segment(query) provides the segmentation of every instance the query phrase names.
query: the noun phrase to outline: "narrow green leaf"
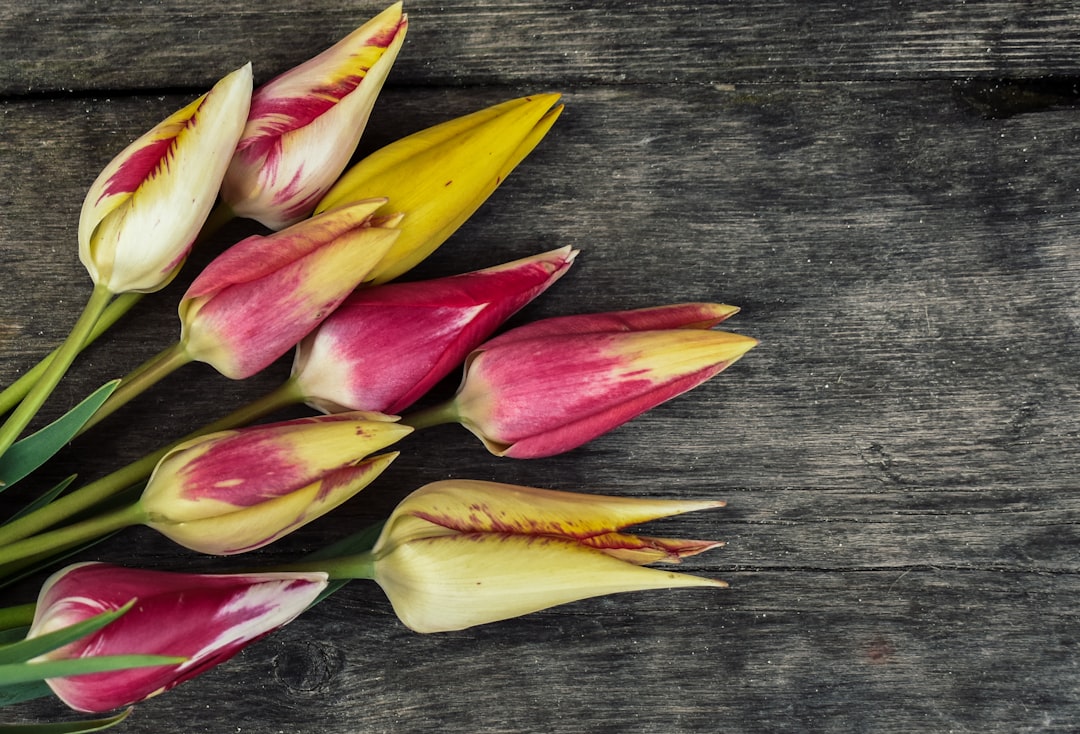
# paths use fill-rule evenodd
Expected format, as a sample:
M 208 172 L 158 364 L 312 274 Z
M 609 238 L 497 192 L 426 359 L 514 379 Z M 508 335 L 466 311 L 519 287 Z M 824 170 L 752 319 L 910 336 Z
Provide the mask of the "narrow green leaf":
M 0 647 L 0 666 L 11 663 L 25 662 L 93 633 L 109 624 L 123 615 L 132 607 L 136 600 L 133 599 L 117 610 L 104 612 L 77 623 L 31 639 L 25 639 L 19 642 Z M 5 685 L 5 680 L 0 676 L 0 685 Z
M 0 565 L 0 590 L 24 578 L 56 564 L 114 536 L 116 533 L 109 534 L 68 548 L 59 548 L 49 552 L 26 558 L 7 564 Z
M 371 549 L 377 540 L 385 524 L 385 520 L 368 527 L 304 557 L 304 561 L 314 561 L 333 558 L 362 553 Z M 312 607 L 329 597 L 345 585 L 350 579 L 332 580 L 308 607 Z
M 116 655 L 114 656 L 99 656 L 39 662 L 26 662 L 0 665 L 0 687 L 19 684 L 31 681 L 145 667 L 151 667 L 182 664 L 187 658 L 152 655 Z
M 90 720 L 37 724 L 18 724 L 0 725 L 0 734 L 77 734 L 101 731 L 108 729 L 123 721 L 131 712 L 133 708 L 129 708 L 118 714 L 105 718 Z
M 44 463 L 72 439 L 117 387 L 120 381 L 115 380 L 105 384 L 63 416 L 37 432 L 11 446 L 0 458 L 0 491 L 9 487 L 32 472 Z
M 52 691 L 44 681 L 33 681 L 25 683 L 8 686 L 0 686 L 0 707 L 12 705 L 37 698 L 51 695 Z
M 5 522 L 10 522 L 39 509 L 50 503 L 57 497 L 76 479 L 77 475 L 73 474 L 62 481 L 50 490 L 40 496 L 32 502 L 27 505 Z
M 0 645 L 5 645 L 17 642 L 24 639 L 29 628 L 28 626 L 23 626 L 0 631 Z

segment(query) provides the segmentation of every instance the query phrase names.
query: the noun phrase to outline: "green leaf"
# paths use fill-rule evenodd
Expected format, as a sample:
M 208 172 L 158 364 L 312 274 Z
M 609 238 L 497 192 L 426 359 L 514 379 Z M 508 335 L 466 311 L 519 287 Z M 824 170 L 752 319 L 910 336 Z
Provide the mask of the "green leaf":
M 28 626 L 23 626 L 0 631 L 0 645 L 5 645 L 18 642 L 24 639 L 29 628 Z
M 177 665 L 185 662 L 187 658 L 153 655 L 116 655 L 112 656 L 99 656 L 39 662 L 25 662 L 0 665 L 0 687 L 38 680 L 144 667 L 152 667 L 168 665 Z
M 105 384 L 63 416 L 30 436 L 16 443 L 0 457 L 0 491 L 9 487 L 32 472 L 43 464 L 72 439 L 117 387 L 120 381 L 115 380 Z
M 80 622 L 31 639 L 25 639 L 19 642 L 0 647 L 0 665 L 27 661 L 63 646 L 95 632 L 119 618 L 131 608 L 137 600 L 133 599 L 117 610 L 103 612 Z M 0 676 L 0 686 L 6 682 Z
M 385 520 L 379 522 L 326 547 L 305 556 L 303 561 L 316 561 L 361 553 L 370 550 L 377 540 L 385 524 Z M 338 591 L 347 583 L 349 579 L 332 580 L 309 606 L 309 608 L 319 603 Z
M 5 522 L 10 522 L 39 509 L 50 503 L 57 497 L 76 479 L 77 475 L 73 474 L 23 508 Z
M 52 691 L 44 681 L 34 681 L 25 683 L 8 686 L 0 686 L 0 707 L 8 706 L 41 697 L 51 695 Z
M 0 734 L 76 734 L 100 731 L 110 728 L 123 721 L 133 710 L 130 708 L 118 714 L 105 718 L 90 720 L 41 724 L 16 724 L 0 725 Z

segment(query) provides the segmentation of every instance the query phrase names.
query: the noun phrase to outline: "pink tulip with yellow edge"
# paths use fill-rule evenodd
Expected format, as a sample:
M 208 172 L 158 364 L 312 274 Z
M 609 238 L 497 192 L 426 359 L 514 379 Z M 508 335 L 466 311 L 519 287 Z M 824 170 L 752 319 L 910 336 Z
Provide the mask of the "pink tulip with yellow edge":
M 440 124 L 400 139 L 369 155 L 347 171 L 318 204 L 316 214 L 368 197 L 386 197 L 387 203 L 379 213 L 403 212 L 402 234 L 372 275 L 375 284 L 389 281 L 408 271 L 438 248 L 474 212 L 532 150 L 546 134 L 562 111 L 558 94 L 542 94 L 511 100 Z
M 211 555 L 233 555 L 265 546 L 341 505 L 375 480 L 396 457 L 397 453 L 369 455 L 395 443 L 413 430 L 395 418 L 375 413 L 352 412 L 328 416 L 319 416 L 206 434 L 149 457 L 160 456 L 139 499 L 130 505 L 28 537 L 23 536 L 0 547 L 0 566 L 77 545 L 133 525 L 146 525 L 186 548 Z M 139 480 L 139 474 L 129 474 L 130 483 Z M 140 467 L 141 460 L 128 468 Z
M 559 279 L 569 268 L 578 252 L 567 247 L 479 271 L 428 281 L 387 284 L 359 290 L 350 295 L 328 319 L 298 345 L 291 381 L 304 403 L 330 414 L 344 410 L 370 410 L 395 414 L 411 405 L 460 364 L 471 350 L 485 340 L 499 325 Z
M 138 503 L 143 523 L 185 547 L 208 554 L 227 555 L 248 551 L 268 544 L 339 506 L 373 481 L 398 454 L 367 456 L 394 443 L 412 431 L 386 416 L 358 412 L 301 419 L 212 434 L 183 443 L 168 453 L 157 465 Z
M 105 287 L 111 293 L 156 291 L 170 282 L 185 259 L 214 204 L 229 161 L 248 116 L 252 84 L 252 69 L 249 64 L 224 77 L 212 90 L 163 121 L 126 148 L 108 164 L 89 189 L 82 208 L 78 233 L 80 258 L 96 284 Z
M 38 660 L 62 660 L 111 655 L 161 655 L 186 659 L 183 663 L 47 679 L 49 687 L 68 707 L 85 712 L 104 712 L 153 697 L 228 660 L 246 646 L 293 620 L 312 603 L 328 583 L 325 572 L 263 573 L 228 575 L 188 574 L 132 569 L 101 563 L 85 563 L 67 567 L 47 579 L 40 593 L 28 638 L 41 636 L 109 611 L 119 610 L 134 599 L 136 603 L 123 615 L 95 633 L 45 654 Z
M 735 307 L 700 302 L 629 311 L 554 318 L 519 327 L 486 342 L 467 357 L 462 384 L 452 400 L 406 418 L 407 423 L 419 427 L 458 421 L 479 437 L 493 454 L 518 458 L 535 458 L 561 453 L 579 446 L 720 373 L 758 343 L 753 338 L 710 328 L 737 311 Z
M 717 542 L 646 537 L 620 532 L 625 527 L 686 512 L 723 507 L 725 502 L 646 499 L 580 494 L 470 480 L 449 480 L 432 483 L 409 495 L 392 513 L 368 557 L 371 577 L 382 587 L 402 623 L 418 632 L 450 631 L 502 620 L 586 598 L 627 591 L 684 587 L 727 587 L 726 582 L 644 567 L 652 562 L 672 563 L 722 544 Z
M 222 198 L 235 215 L 256 220 L 272 229 L 280 229 L 307 217 L 345 169 L 363 132 L 376 99 L 404 41 L 408 23 L 400 2 L 396 3 L 322 53 L 259 87 L 252 97 L 249 117 L 222 185 Z

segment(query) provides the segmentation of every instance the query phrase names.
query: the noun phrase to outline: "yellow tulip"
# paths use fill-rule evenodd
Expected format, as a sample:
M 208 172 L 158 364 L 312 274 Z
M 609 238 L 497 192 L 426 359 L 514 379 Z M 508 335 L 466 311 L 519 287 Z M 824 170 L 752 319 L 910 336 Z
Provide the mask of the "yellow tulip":
M 400 236 L 370 276 L 370 282 L 381 283 L 403 274 L 432 253 L 476 210 L 517 165 L 538 144 L 560 114 L 562 105 L 554 106 L 560 95 L 544 94 L 512 100 L 429 128 L 397 141 L 368 156 L 346 172 L 316 207 L 316 214 L 362 199 L 385 196 L 387 203 L 376 214 L 399 212 L 404 213 Z
M 647 563 L 676 561 L 722 544 L 717 542 L 643 537 L 617 532 L 624 527 L 682 513 L 725 506 L 723 501 L 685 501 L 630 498 L 580 494 L 469 480 L 447 480 L 426 485 L 406 498 L 391 515 L 370 554 L 372 578 L 383 588 L 402 623 L 418 632 L 450 631 L 505 619 L 589 597 L 627 591 L 681 587 L 727 587 L 726 582 L 644 567 Z

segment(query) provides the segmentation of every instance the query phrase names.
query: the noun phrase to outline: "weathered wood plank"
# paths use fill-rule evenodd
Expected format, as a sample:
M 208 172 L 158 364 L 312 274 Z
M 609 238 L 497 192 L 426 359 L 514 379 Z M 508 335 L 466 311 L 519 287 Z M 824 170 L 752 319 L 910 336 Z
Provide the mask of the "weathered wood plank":
M 1079 416 L 1076 182 L 1071 175 L 1080 117 L 1066 109 L 988 121 L 966 107 L 949 81 L 896 81 L 852 84 L 567 87 L 567 112 L 550 137 L 464 229 L 415 275 L 458 272 L 568 243 L 583 249 L 576 269 L 518 319 L 688 299 L 721 299 L 744 306 L 730 327 L 761 338 L 763 344 L 723 376 L 567 456 L 522 463 L 488 457 L 463 429 L 442 428 L 411 438 L 387 475 L 354 503 L 256 556 L 253 563 L 279 563 L 373 521 L 416 485 L 450 475 L 637 495 L 724 496 L 730 507 L 659 524 L 668 535 L 727 539 L 727 548 L 687 561 L 686 570 L 731 580 L 732 591 L 644 594 L 590 601 L 509 623 L 448 635 L 418 637 L 401 628 L 375 587 L 355 586 L 228 665 L 138 708 L 127 732 L 248 730 L 301 732 L 516 731 L 1071 731 L 1080 712 L 1075 660 L 1080 494 L 1074 478 Z M 73 241 L 84 188 L 117 149 L 184 100 L 183 95 L 9 100 L 0 111 L 0 383 L 60 340 L 89 289 Z M 52 472 L 102 473 L 276 384 L 289 369 L 285 360 L 249 382 L 230 383 L 195 365 L 100 427 L 93 443 L 76 443 Z M 187 274 L 87 357 L 59 394 L 54 411 L 176 338 L 175 303 Z M 482 89 L 390 89 L 374 115 L 366 146 L 528 90 L 519 86 Z M 176 568 L 223 568 L 218 562 L 179 552 L 147 531 L 132 531 L 103 546 L 96 557 Z M 10 713 L 41 720 L 62 710 L 43 700 Z
M 941 4 L 932 0 L 795 3 L 784 0 L 696 3 L 674 0 L 630 4 L 614 0 L 583 3 L 503 2 L 407 2 L 413 30 L 392 78 L 393 85 L 465 85 L 670 82 L 698 84 L 983 76 L 998 77 L 1080 76 L 1080 20 L 1072 3 L 1008 1 Z M 261 80 L 302 61 L 310 50 L 324 47 L 382 8 L 382 4 L 323 0 L 285 7 L 275 3 L 232 6 L 188 0 L 149 3 L 34 0 L 0 7 L 0 94 L 39 94 L 61 91 L 206 88 L 225 72 L 251 59 Z

